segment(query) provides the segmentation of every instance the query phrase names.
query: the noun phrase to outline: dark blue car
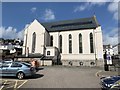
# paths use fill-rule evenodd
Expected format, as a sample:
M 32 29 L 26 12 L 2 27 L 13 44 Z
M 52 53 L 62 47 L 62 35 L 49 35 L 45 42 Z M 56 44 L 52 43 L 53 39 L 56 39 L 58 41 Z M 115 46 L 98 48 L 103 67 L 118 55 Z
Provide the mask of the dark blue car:
M 120 80 L 120 76 L 111 76 L 107 77 L 102 77 L 101 79 L 101 83 L 102 89 L 108 90 L 109 89 L 118 81 Z
M 26 76 L 31 76 L 35 74 L 36 72 L 35 68 L 34 67 L 30 67 L 32 66 L 28 63 L 22 62 L 7 62 L 0 64 L 0 76 L 15 76 L 19 79 L 22 79 Z

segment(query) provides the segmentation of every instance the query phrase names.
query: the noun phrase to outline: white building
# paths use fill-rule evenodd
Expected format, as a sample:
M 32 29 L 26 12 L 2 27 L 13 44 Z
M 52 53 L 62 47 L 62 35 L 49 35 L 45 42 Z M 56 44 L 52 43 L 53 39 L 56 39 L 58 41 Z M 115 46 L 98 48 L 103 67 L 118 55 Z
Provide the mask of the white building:
M 116 55 L 120 54 L 120 43 L 118 44 L 113 46 L 113 50 L 115 56 Z
M 102 34 L 101 27 L 98 23 L 96 19 L 96 16 L 92 16 L 94 17 L 71 20 L 55 22 L 47 23 L 41 23 L 37 20 L 36 19 L 25 29 L 24 38 L 23 50 L 23 54 L 27 54 L 28 51 L 30 55 L 31 54 L 35 54 L 39 53 L 45 57 L 43 59 L 47 57 L 47 61 L 49 58 L 49 57 L 53 57 L 54 58 L 50 59 L 53 64 L 55 57 L 56 55 L 56 59 L 60 59 L 55 61 L 57 62 L 60 60 L 62 63 L 62 65 L 69 65 L 67 64 L 79 66 L 80 65 L 85 65 L 90 66 L 88 65 L 93 64 L 99 62 L 103 62 L 103 49 Z
M 113 50 L 113 46 L 109 44 L 110 45 L 103 45 L 103 50 L 105 54 L 105 51 L 107 55 L 108 54 L 112 56 L 114 54 Z

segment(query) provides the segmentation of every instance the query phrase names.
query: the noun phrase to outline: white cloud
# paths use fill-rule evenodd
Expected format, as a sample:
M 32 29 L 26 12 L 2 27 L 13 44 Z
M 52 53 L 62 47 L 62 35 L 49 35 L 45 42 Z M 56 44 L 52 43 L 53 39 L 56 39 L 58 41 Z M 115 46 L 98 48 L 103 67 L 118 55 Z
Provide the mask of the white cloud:
M 0 29 L 0 38 L 11 39 L 19 38 L 19 39 L 23 40 L 24 30 L 22 30 L 18 32 L 17 33 L 17 29 L 10 26 L 6 28 L 1 26 Z
M 75 7 L 74 12 L 78 12 L 91 9 L 92 7 L 96 5 L 99 6 L 103 5 L 107 2 L 109 2 L 110 3 L 107 8 L 108 8 L 108 11 L 113 14 L 113 19 L 118 20 L 118 3 L 120 0 L 96 0 L 98 1 L 94 0 L 84 0 L 87 2 L 83 4 Z
M 88 9 L 92 6 L 91 5 L 90 3 L 85 3 L 85 4 L 75 7 L 74 12 L 85 11 L 83 10 Z
M 108 11 L 113 14 L 113 19 L 118 20 L 118 2 L 111 2 L 108 6 Z
M 38 8 L 35 7 L 31 8 L 31 12 L 34 13 L 37 9 Z
M 83 10 L 89 9 L 93 6 L 97 5 L 98 6 L 104 5 L 106 3 L 104 2 L 100 2 L 103 0 L 98 0 L 97 2 L 93 2 L 90 0 L 86 0 L 86 3 L 82 4 L 83 5 L 77 6 L 75 7 L 74 12 L 85 11 Z
M 107 2 L 119 2 L 120 0 L 81 0 L 81 2 L 92 2 L 96 3 Z
M 114 45 L 118 44 L 118 28 L 113 28 L 110 32 L 103 35 L 103 43 L 105 44 L 109 44 Z
M 44 14 L 43 17 L 43 18 L 45 21 L 54 20 L 55 18 L 54 12 L 50 9 L 46 9 Z

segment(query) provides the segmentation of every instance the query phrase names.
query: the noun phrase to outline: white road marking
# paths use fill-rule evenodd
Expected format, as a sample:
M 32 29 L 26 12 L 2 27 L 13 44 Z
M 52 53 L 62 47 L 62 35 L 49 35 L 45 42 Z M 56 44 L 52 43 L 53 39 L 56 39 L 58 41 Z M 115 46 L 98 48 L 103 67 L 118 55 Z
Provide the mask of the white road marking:
M 5 86 L 5 84 L 11 84 L 11 83 L 15 82 L 15 84 L 7 87 L 5 88 L 11 88 L 12 87 L 17 89 L 18 88 L 22 87 L 28 80 L 14 80 L 6 79 L 8 80 L 1 79 L 0 80 L 4 80 L 5 81 L 1 87 L 0 90 L 2 90 Z M 19 81 L 24 83 L 21 84 L 17 87 Z M 7 83 L 8 81 L 12 81 L 8 83 Z
M 15 87 L 13 86 L 15 85 L 7 87 L 5 88 L 8 88 Z
M 19 80 L 16 80 L 14 87 L 15 89 L 17 86 L 17 81 Z
M 2 90 L 7 82 L 7 81 L 6 79 L 4 83 L 1 87 L 0 90 Z
M 16 88 L 18 88 L 22 87 L 28 80 L 25 80 L 21 85 Z

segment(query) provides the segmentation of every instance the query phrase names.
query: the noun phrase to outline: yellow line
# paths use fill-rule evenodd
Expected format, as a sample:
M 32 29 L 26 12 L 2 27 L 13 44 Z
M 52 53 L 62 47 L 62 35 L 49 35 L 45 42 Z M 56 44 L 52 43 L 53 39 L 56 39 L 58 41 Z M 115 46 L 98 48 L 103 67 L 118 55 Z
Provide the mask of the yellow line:
M 17 79 L 14 86 L 15 89 L 17 86 Z
M 22 87 L 28 80 L 25 80 L 21 85 L 16 88 L 18 88 Z
M 26 81 L 24 80 L 19 80 L 15 79 L 17 80 L 9 79 L 0 79 L 0 80 L 4 80 L 13 81 L 17 81 L 15 80 L 20 81 Z
M 2 90 L 4 88 L 4 84 L 8 83 L 7 82 L 7 79 L 1 87 L 0 90 Z
M 7 87 L 5 88 L 8 88 L 15 87 L 13 86 L 15 85 Z
M 99 77 L 99 74 L 98 73 L 102 72 L 102 70 L 98 70 L 100 71 L 96 72 L 95 76 L 98 77 Z

